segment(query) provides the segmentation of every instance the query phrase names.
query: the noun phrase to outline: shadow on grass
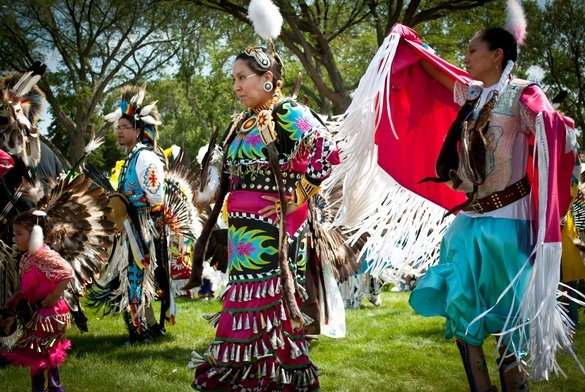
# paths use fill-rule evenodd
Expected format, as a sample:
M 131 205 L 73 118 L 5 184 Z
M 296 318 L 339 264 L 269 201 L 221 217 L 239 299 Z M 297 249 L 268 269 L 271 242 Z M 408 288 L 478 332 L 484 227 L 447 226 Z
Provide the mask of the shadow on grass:
M 154 358 L 178 362 L 188 362 L 190 358 L 190 352 L 194 350 L 198 352 L 202 353 L 208 348 L 208 344 L 200 344 L 193 347 L 177 347 L 177 340 L 172 334 L 168 334 L 163 337 L 151 342 L 135 344 L 127 347 L 123 346 L 129 337 L 125 335 L 114 334 L 95 336 L 96 335 L 83 334 L 83 335 L 71 337 L 72 345 L 70 355 L 75 356 L 80 358 L 88 356 L 98 355 L 108 357 L 117 362 L 133 362 Z

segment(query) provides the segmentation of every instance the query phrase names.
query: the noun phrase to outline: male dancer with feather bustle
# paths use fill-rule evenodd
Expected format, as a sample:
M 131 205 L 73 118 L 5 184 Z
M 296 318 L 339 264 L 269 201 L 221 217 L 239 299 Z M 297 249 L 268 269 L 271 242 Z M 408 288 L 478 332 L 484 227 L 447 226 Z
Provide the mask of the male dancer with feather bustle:
M 120 236 L 111 256 L 109 264 L 103 276 L 106 281 L 102 281 L 90 289 L 90 306 L 105 306 L 105 313 L 123 313 L 129 332 L 129 340 L 124 344 L 128 345 L 155 339 L 165 333 L 164 323 L 171 320 L 171 298 L 166 231 L 163 214 L 163 206 L 165 191 L 165 179 L 166 159 L 157 146 L 159 117 L 155 102 L 143 104 L 146 93 L 146 83 L 141 87 L 129 86 L 122 88 L 122 98 L 117 110 L 104 117 L 106 121 L 113 123 L 119 143 L 125 150 L 127 155 L 118 180 L 118 191 L 125 200 L 128 217 L 124 220 Z M 157 322 L 151 303 L 157 295 L 157 286 L 163 293 L 161 304 L 160 321 Z

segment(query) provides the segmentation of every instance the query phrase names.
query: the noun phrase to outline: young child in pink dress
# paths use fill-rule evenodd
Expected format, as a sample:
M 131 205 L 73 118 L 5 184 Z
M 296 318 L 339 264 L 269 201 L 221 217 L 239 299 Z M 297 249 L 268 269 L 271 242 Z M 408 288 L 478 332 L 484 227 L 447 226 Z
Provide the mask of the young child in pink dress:
M 6 303 L 8 308 L 15 309 L 18 302 L 24 299 L 29 302 L 35 311 L 17 342 L 15 351 L 2 355 L 16 366 L 31 367 L 32 392 L 43 391 L 61 392 L 65 390 L 61 385 L 58 366 L 64 362 L 66 351 L 70 346 L 70 341 L 62 337 L 70 325 L 69 306 L 61 297 L 69 282 L 73 277 L 73 271 L 70 265 L 56 252 L 45 245 L 52 242 L 50 229 L 51 225 L 43 211 L 31 210 L 17 216 L 13 222 L 14 241 L 19 251 L 24 252 L 19 265 L 20 289 Z

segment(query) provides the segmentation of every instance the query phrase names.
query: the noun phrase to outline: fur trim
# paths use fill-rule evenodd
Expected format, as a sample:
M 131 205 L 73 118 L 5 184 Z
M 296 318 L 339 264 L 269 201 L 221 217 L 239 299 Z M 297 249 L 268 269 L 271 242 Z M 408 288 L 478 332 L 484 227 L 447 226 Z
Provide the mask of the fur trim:
M 526 27 L 527 25 L 524 11 L 522 6 L 518 0 L 507 0 L 507 7 L 506 12 L 507 14 L 504 29 L 510 32 L 516 41 L 518 46 L 523 46 L 526 34 Z
M 31 233 L 29 242 L 28 246 L 28 250 L 30 254 L 34 254 L 43 246 L 44 242 L 44 237 L 42 229 L 39 225 L 34 225 Z
M 248 19 L 252 22 L 255 32 L 261 37 L 267 40 L 275 39 L 280 35 L 283 22 L 283 19 L 278 7 L 270 0 L 251 0 L 248 10 Z

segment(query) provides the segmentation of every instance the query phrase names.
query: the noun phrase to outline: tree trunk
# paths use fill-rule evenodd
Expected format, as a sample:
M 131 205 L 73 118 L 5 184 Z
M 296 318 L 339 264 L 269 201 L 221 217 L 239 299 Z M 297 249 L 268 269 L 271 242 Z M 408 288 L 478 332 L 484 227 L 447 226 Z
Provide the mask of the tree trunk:
M 55 145 L 48 139 L 43 135 L 41 133 L 40 137 L 41 141 L 45 143 L 55 154 L 61 163 L 61 165 L 65 168 L 71 168 L 71 164 L 69 161 Z

